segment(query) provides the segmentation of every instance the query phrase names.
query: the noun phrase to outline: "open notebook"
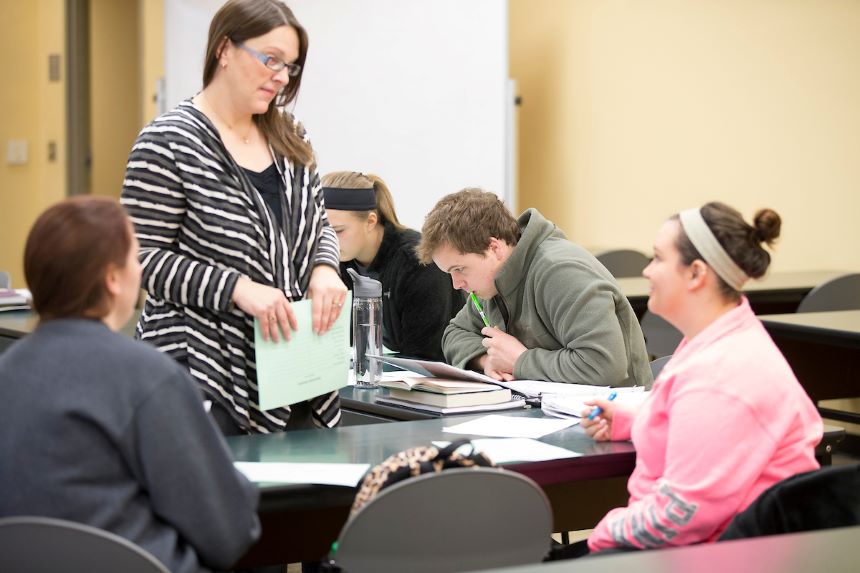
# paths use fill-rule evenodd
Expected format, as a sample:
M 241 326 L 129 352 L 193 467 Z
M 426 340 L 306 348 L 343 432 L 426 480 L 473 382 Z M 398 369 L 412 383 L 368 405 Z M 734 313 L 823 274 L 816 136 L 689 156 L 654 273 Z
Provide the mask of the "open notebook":
M 517 380 L 509 382 L 499 381 L 478 372 L 461 369 L 442 362 L 375 355 L 371 357 L 381 361 L 428 377 L 489 383 L 506 388 L 527 398 L 535 398 L 548 394 L 556 394 L 590 396 L 608 393 L 608 387 L 579 384 L 574 381 L 564 383 L 533 380 Z

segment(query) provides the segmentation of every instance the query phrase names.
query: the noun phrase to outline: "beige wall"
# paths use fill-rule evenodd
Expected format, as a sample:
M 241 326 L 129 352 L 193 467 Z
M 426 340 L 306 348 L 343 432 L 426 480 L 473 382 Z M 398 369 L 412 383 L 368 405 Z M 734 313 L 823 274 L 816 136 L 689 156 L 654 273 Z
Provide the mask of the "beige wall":
M 48 82 L 48 54 L 59 54 L 64 59 L 64 0 L 36 0 L 24 2 L 17 0 L 0 0 L 0 22 L 12 22 L 0 37 L 0 67 L 3 71 L 3 87 L 0 91 L 0 269 L 10 271 L 14 287 L 24 286 L 22 259 L 21 255 L 28 230 L 45 205 L 57 200 L 65 195 L 65 161 L 64 68 L 59 82 Z M 28 162 L 23 165 L 8 165 L 6 159 L 7 145 L 10 139 L 28 141 Z M 57 158 L 53 161 L 48 160 L 48 142 L 56 142 Z
M 141 111 L 140 126 L 145 125 L 157 116 L 157 105 L 155 98 L 157 91 L 157 82 L 164 77 L 164 0 L 140 0 L 140 44 L 142 62 L 141 91 Z
M 141 127 L 141 71 L 140 10 L 137 0 L 90 0 L 90 39 L 92 127 L 92 194 L 119 197 L 129 151 Z
M 511 73 L 523 98 L 519 122 L 519 207 L 536 206 L 557 222 L 572 239 L 587 246 L 649 248 L 657 227 L 668 214 L 711 200 L 727 201 L 749 216 L 760 206 L 774 207 L 784 216 L 784 236 L 778 247 L 774 268 L 781 270 L 829 268 L 860 269 L 860 227 L 855 220 L 860 212 L 860 25 L 860 2 L 849 0 L 537 0 L 510 0 Z
M 65 197 L 66 143 L 65 88 L 65 17 L 63 0 L 0 0 L 0 22 L 15 22 L 0 37 L 0 66 L 3 70 L 3 87 L 0 91 L 0 269 L 12 272 L 14 287 L 24 286 L 22 257 L 27 233 L 38 214 L 51 204 Z M 91 54 L 93 193 L 118 197 L 129 150 L 141 126 L 155 115 L 155 78 L 163 75 L 163 0 L 90 0 Z M 29 161 L 24 165 L 8 165 L 5 157 L 9 139 L 28 141 Z M 48 82 L 48 54 L 61 54 L 61 82 Z M 56 142 L 58 157 L 53 161 L 48 161 L 48 144 Z

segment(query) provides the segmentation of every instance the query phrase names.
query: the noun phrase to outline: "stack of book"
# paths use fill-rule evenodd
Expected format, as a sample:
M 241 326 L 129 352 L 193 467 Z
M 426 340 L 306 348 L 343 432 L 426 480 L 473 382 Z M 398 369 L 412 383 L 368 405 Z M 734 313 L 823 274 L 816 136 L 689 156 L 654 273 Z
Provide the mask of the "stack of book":
M 22 289 L 17 290 L 11 289 L 4 289 L 0 288 L 0 312 L 16 310 L 25 310 L 30 308 L 30 295 L 29 291 Z
M 448 414 L 522 407 L 524 404 L 522 400 L 513 400 L 510 389 L 487 383 L 430 377 L 404 377 L 400 379 L 383 379 L 379 384 L 389 390 L 389 396 L 376 398 L 378 402 L 442 414 Z
M 443 407 L 454 407 L 496 404 L 511 400 L 511 390 L 491 384 L 425 377 L 421 378 L 405 378 L 401 380 L 384 380 L 379 384 L 389 388 L 389 395 L 394 398 L 407 401 Z

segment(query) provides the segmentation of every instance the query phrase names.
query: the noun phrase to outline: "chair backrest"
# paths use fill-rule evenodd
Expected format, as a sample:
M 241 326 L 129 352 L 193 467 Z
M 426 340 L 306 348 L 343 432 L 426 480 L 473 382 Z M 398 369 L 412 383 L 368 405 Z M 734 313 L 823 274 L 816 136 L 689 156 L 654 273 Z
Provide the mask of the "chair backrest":
M 813 288 L 803 299 L 796 312 L 818 312 L 844 310 L 855 310 L 860 309 L 860 272 L 836 277 Z
M 0 288 L 11 288 L 11 281 L 10 274 L 6 271 L 0 271 Z
M 149 553 L 129 541 L 114 534 L 86 525 L 59 519 L 27 516 L 0 518 L 0 572 L 54 573 L 64 571 L 85 571 L 89 573 L 169 573 L 167 569 Z
M 615 278 L 636 277 L 641 276 L 643 269 L 649 264 L 650 258 L 642 252 L 630 249 L 618 249 L 605 251 L 596 255 L 596 257 L 610 272 Z
M 339 536 L 336 563 L 349 573 L 434 572 L 460 571 L 540 562 L 549 551 L 553 520 L 551 508 L 545 494 L 534 482 L 521 475 L 500 468 L 453 468 L 437 474 L 426 474 L 397 483 L 383 490 L 346 523 Z
M 769 535 L 860 525 L 860 464 L 833 466 L 792 476 L 772 486 L 766 490 L 747 508 L 735 517 L 720 537 L 720 541 Z
M 664 356 L 651 361 L 650 366 L 652 374 L 652 377 L 655 381 L 658 376 L 667 362 L 672 358 L 672 354 Z
M 669 323 L 662 318 L 654 314 L 649 311 L 645 311 L 640 321 L 640 325 L 642 329 L 646 344 L 646 350 L 650 356 L 658 358 L 673 354 L 678 345 L 683 338 L 682 333 Z

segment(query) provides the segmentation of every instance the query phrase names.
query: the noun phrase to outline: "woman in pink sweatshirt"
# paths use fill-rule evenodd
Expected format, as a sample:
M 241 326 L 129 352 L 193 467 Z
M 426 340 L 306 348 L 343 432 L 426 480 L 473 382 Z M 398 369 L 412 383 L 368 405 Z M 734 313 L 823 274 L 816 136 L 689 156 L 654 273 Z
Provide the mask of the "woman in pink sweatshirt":
M 655 382 L 649 397 L 635 412 L 613 402 L 595 401 L 604 411 L 592 421 L 583 418 L 582 425 L 596 440 L 633 440 L 637 453 L 636 467 L 628 482 L 629 505 L 609 511 L 587 540 L 591 553 L 613 548 L 645 549 L 715 541 L 733 517 L 770 486 L 792 475 L 818 468 L 813 449 L 822 437 L 821 417 L 740 291 L 747 278 L 758 278 L 765 274 L 771 258 L 761 243 L 771 244 L 779 235 L 781 220 L 777 213 L 767 208 L 758 212 L 751 227 L 736 210 L 718 202 L 672 216 L 660 229 L 654 244 L 654 258 L 643 273 L 650 283 L 648 308 L 683 332 L 684 338 Z

